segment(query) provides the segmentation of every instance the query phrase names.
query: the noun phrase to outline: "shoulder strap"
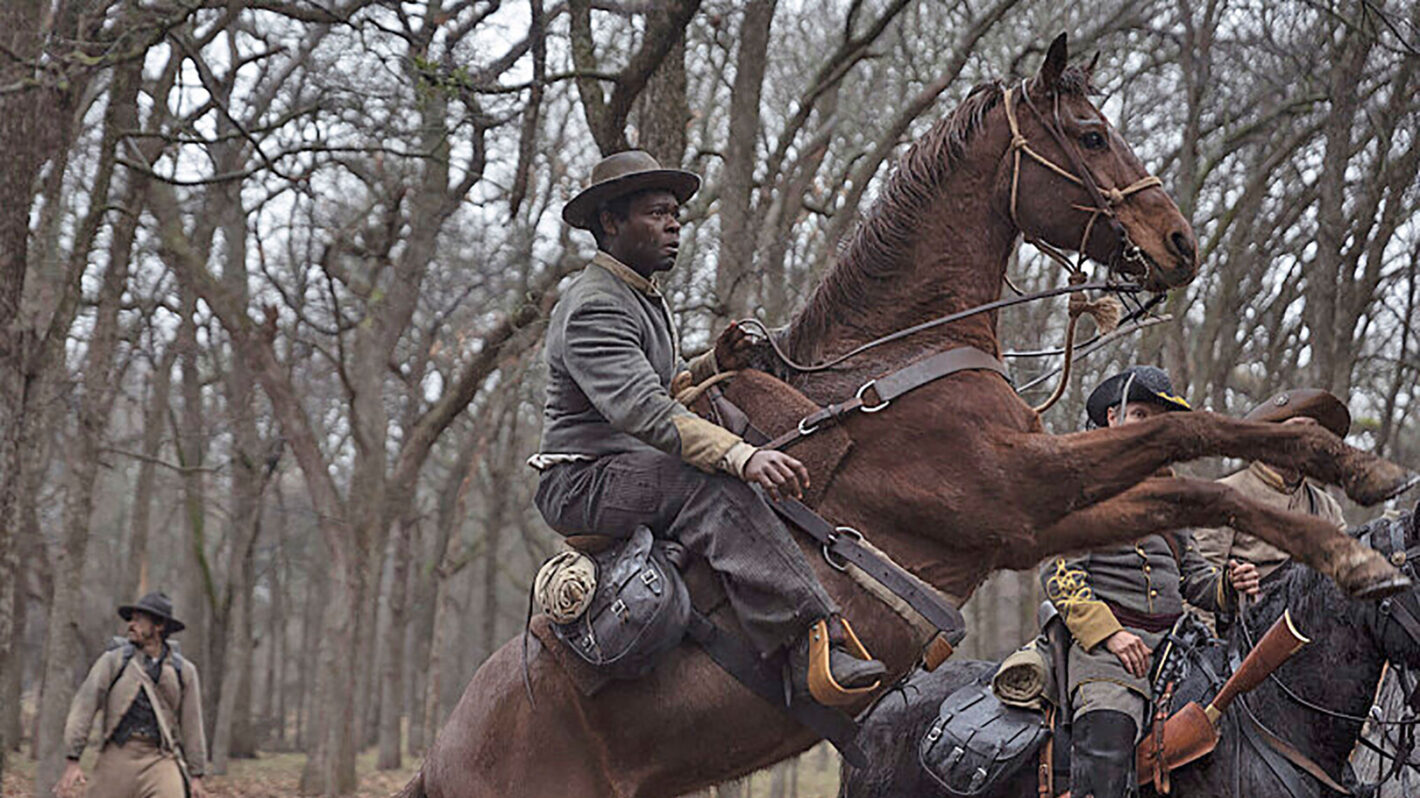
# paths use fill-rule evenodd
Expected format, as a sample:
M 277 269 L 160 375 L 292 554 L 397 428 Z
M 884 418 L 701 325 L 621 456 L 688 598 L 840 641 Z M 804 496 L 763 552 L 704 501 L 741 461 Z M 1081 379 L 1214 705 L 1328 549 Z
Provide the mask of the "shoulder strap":
M 176 759 L 185 785 L 191 782 L 185 758 L 185 752 L 180 742 L 169 725 L 162 710 L 165 706 L 176 718 L 178 712 L 164 701 L 145 668 L 138 668 L 140 685 L 153 707 L 154 712 L 165 747 L 174 754 Z
M 121 664 L 115 672 L 105 692 L 105 695 L 110 692 L 121 676 L 136 653 L 137 648 L 131 643 L 125 643 L 122 647 L 122 655 Z
M 175 671 L 177 677 L 179 688 L 179 695 L 181 696 L 185 690 L 184 676 L 183 671 L 185 663 L 184 659 L 175 647 L 169 644 L 169 658 Z

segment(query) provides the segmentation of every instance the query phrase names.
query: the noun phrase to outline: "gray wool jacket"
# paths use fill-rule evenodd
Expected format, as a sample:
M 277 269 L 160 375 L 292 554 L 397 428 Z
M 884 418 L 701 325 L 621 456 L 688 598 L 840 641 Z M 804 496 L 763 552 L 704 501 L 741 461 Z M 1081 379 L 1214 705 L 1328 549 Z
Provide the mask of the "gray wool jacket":
M 693 414 L 670 395 L 672 381 L 680 371 L 690 371 L 692 381 L 698 383 L 716 372 L 712 351 L 687 363 L 680 357 L 678 337 L 663 295 L 655 284 L 605 252 L 600 252 L 573 280 L 553 310 L 545 342 L 548 375 L 541 452 L 530 460 L 534 466 L 566 458 L 583 459 L 642 449 L 659 449 L 705 471 L 724 470 L 738 475 L 755 449 L 733 433 Z

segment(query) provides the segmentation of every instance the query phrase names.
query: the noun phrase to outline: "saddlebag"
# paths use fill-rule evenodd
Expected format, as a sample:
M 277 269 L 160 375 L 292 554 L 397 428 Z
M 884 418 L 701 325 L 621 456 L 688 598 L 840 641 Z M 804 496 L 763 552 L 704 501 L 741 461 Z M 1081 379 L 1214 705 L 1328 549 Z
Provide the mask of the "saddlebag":
M 565 624 L 553 624 L 555 635 L 586 661 L 612 678 L 635 679 L 649 672 L 664 653 L 679 644 L 686 634 L 692 608 L 689 593 L 678 569 L 683 550 L 675 542 L 655 540 L 647 526 L 638 526 L 627 541 L 592 555 L 596 568 L 596 584 L 592 599 L 581 616 Z
M 919 745 L 919 759 L 924 770 L 943 786 L 949 795 L 963 798 L 988 794 L 1023 768 L 1032 768 L 1040 746 L 1050 735 L 1044 713 L 1005 705 L 995 696 L 989 684 L 977 681 L 953 692 L 942 703 L 938 715 Z

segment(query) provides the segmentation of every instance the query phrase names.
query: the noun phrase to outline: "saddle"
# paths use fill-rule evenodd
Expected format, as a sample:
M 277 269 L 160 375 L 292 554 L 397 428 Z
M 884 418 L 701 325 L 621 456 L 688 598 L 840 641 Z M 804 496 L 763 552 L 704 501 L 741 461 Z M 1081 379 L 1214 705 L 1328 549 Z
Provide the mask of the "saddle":
M 854 742 L 858 727 L 851 717 L 830 707 L 858 702 L 874 688 L 845 689 L 834 682 L 828 664 L 827 634 L 819 629 L 820 645 L 810 647 L 809 688 L 817 701 L 796 701 L 786 706 L 783 673 L 761 659 L 743 639 L 717 579 L 704 563 L 692 559 L 682 570 L 693 606 L 683 628 L 667 624 L 646 635 L 638 629 L 648 627 L 661 596 L 644 596 L 640 603 L 602 596 L 600 586 L 590 605 L 601 613 L 589 624 L 574 631 L 552 623 L 542 615 L 530 627 L 586 695 L 594 694 L 615 678 L 633 678 L 644 673 L 688 634 L 715 662 L 751 690 L 831 741 L 851 763 L 864 761 Z M 830 564 L 846 572 L 849 562 L 922 616 L 936 630 L 923 654 L 929 668 L 945 660 L 965 631 L 961 615 L 944 597 L 902 570 L 855 533 L 847 535 L 808 508 L 818 502 L 853 444 L 843 427 L 831 424 L 814 436 L 796 441 L 794 453 L 812 473 L 812 488 L 803 503 L 789 498 L 772 504 L 790 526 L 805 532 L 821 547 Z M 757 444 L 769 440 L 750 420 L 773 429 L 802 427 L 796 421 L 820 410 L 812 401 L 784 382 L 760 371 L 737 372 L 733 391 L 749 412 L 731 402 L 719 385 L 707 386 L 690 405 L 695 411 Z M 614 628 L 606 618 L 620 616 L 620 638 L 629 645 L 616 661 L 635 664 L 612 668 L 589 642 L 588 629 L 603 626 L 602 639 Z M 574 535 L 566 538 L 568 545 L 597 559 L 597 563 L 622 559 L 623 544 L 600 535 Z M 672 588 L 668 596 L 680 589 L 680 562 L 661 575 Z M 871 657 L 844 622 L 852 654 L 865 659 Z M 620 591 L 625 582 L 613 578 L 611 590 Z M 618 610 L 607 617 L 609 606 Z
M 942 700 L 937 717 L 919 742 L 919 761 L 924 770 L 952 797 L 967 798 L 991 793 L 1029 767 L 1036 767 L 1043 795 L 1058 795 L 1069 782 L 1071 741 L 1068 708 L 1046 703 L 1039 708 L 1004 704 L 992 689 L 989 675 L 950 694 Z M 1205 626 L 1194 616 L 1185 613 L 1159 648 L 1150 672 L 1155 701 L 1152 726 L 1146 730 L 1135 754 L 1141 777 L 1156 778 L 1157 751 L 1164 722 L 1180 708 L 1211 693 L 1219 684 L 1205 653 L 1215 642 Z M 1064 695 L 1068 681 L 1064 656 L 1054 656 L 1046 672 L 1055 687 L 1046 686 L 1041 695 L 1048 700 Z M 1058 618 L 1050 616 L 1042 628 L 1052 654 L 1069 644 L 1068 632 Z

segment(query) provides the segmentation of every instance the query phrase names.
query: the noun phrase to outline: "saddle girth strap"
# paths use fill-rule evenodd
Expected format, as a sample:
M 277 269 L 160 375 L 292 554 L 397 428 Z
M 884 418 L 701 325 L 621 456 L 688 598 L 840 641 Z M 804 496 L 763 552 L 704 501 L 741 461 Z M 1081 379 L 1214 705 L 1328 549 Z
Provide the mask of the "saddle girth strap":
M 859 727 L 852 717 L 841 711 L 807 700 L 785 704 L 783 676 L 771 663 L 758 655 L 739 636 L 725 632 L 699 610 L 692 610 L 687 633 L 717 665 L 762 699 L 775 706 L 831 743 L 852 766 L 862 768 L 868 765 L 867 757 L 856 741 Z
M 965 346 L 936 353 L 883 376 L 870 380 L 862 385 L 853 397 L 843 402 L 831 404 L 801 419 L 795 428 L 763 444 L 762 448 L 782 449 L 811 434 L 822 426 L 839 422 L 847 415 L 855 411 L 870 413 L 885 409 L 892 400 L 916 388 L 958 372 L 972 370 L 994 371 L 1009 380 L 1005 367 L 998 358 L 973 347 Z M 869 401 L 867 394 L 871 391 L 877 401 Z

